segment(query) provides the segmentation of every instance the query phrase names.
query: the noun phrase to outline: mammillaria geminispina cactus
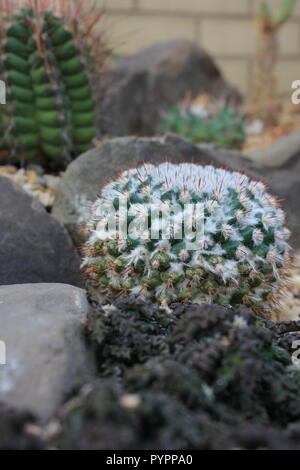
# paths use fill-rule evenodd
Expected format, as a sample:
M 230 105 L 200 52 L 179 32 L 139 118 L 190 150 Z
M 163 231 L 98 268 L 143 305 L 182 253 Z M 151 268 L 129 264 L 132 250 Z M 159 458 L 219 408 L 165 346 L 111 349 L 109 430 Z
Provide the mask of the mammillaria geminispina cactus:
M 83 268 L 95 286 L 106 288 L 114 296 L 125 294 L 136 294 L 165 306 L 178 301 L 190 301 L 198 303 L 213 303 L 235 306 L 243 304 L 260 313 L 266 312 L 277 300 L 284 283 L 289 260 L 290 248 L 287 241 L 291 232 L 284 227 L 285 215 L 276 198 L 269 195 L 263 182 L 250 180 L 246 175 L 217 168 L 186 163 L 178 165 L 164 163 L 158 166 L 148 164 L 136 169 L 131 169 L 122 173 L 119 178 L 104 187 L 99 198 L 91 205 L 91 215 L 88 225 L 90 236 L 83 248 Z

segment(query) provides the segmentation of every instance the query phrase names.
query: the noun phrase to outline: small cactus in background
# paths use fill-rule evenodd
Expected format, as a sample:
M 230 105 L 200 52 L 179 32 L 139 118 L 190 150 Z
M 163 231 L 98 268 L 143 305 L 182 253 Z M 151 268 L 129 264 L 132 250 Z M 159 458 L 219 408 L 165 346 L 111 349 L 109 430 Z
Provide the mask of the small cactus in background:
M 171 109 L 161 123 L 161 131 L 166 132 L 170 131 L 175 133 L 196 143 L 203 142 L 213 143 L 215 146 L 223 148 L 241 148 L 246 136 L 244 128 L 244 119 L 239 113 L 225 106 L 219 110 L 217 114 L 204 117 L 197 116 L 192 110 L 175 107 Z
M 93 17 L 84 16 L 82 8 L 76 1 L 66 2 L 26 2 L 22 0 L 13 4 L 2 5 L 0 9 L 1 19 L 0 46 L 0 77 L 7 85 L 7 105 L 1 107 L 0 118 L 0 149 L 6 148 L 13 155 L 30 159 L 44 155 L 50 159 L 70 160 L 71 156 L 81 153 L 89 149 L 96 134 L 95 124 L 96 108 L 91 84 L 92 75 L 100 65 L 101 50 L 99 32 L 97 37 L 93 36 L 93 29 L 100 14 L 95 12 Z M 95 45 L 99 59 L 92 61 Z M 30 8 L 22 7 L 28 3 Z
M 189 164 L 174 165 L 166 163 L 158 166 L 146 165 L 140 168 L 123 172 L 117 180 L 104 186 L 100 196 L 91 207 L 91 216 L 88 225 L 90 236 L 83 248 L 83 268 L 95 286 L 106 288 L 114 297 L 123 294 L 137 294 L 165 306 L 178 301 L 192 301 L 198 303 L 213 303 L 236 306 L 242 304 L 262 313 L 274 304 L 283 285 L 289 258 L 289 230 L 284 227 L 285 216 L 276 199 L 267 193 L 265 185 L 261 182 L 252 181 L 245 175 L 212 167 Z M 134 219 L 133 213 L 148 223 L 146 228 L 141 223 L 139 232 L 129 232 L 127 237 L 121 236 L 116 229 L 126 222 L 129 227 Z M 126 208 L 125 217 L 119 211 L 115 228 L 107 230 L 106 226 L 113 210 L 120 208 L 121 200 Z M 192 232 L 187 230 L 183 223 L 184 211 L 193 207 Z M 167 207 L 171 210 L 169 219 L 160 219 L 153 207 Z M 193 245 L 196 239 L 195 231 L 200 223 L 204 222 L 201 243 Z M 163 239 L 163 235 L 170 227 L 169 239 Z M 193 209 L 199 204 L 204 210 L 200 213 Z M 181 208 L 182 212 L 172 213 L 172 207 Z M 152 235 L 152 229 L 158 230 L 155 239 Z M 202 221 L 196 219 L 202 216 Z

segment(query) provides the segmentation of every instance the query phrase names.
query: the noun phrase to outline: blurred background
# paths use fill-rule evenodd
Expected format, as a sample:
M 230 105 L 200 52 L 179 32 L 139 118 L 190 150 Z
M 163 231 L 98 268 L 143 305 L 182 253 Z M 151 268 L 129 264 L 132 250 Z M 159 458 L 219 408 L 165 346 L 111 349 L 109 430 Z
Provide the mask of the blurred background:
M 191 40 L 207 50 L 214 58 L 228 80 L 246 94 L 251 91 L 255 78 L 255 60 L 257 48 L 256 28 L 255 24 L 262 5 L 262 0 L 184 0 L 106 0 L 108 17 L 112 20 L 113 31 L 119 43 L 116 47 L 116 52 L 122 55 L 136 52 L 142 48 L 156 42 L 179 38 L 183 38 Z M 287 96 L 291 94 L 291 83 L 299 77 L 300 37 L 300 1 L 296 0 L 293 12 L 278 33 L 280 50 L 276 70 L 278 93 L 282 96 Z M 282 5 L 282 0 L 270 0 L 270 4 L 274 9 L 280 9 Z

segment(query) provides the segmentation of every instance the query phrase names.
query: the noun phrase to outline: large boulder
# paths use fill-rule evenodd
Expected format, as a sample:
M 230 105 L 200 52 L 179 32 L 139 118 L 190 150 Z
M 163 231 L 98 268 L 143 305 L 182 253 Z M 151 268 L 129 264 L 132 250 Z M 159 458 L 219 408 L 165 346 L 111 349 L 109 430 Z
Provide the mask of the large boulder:
M 23 284 L 23 285 L 0 286 L 0 340 L 6 344 L 6 365 L 0 365 L 0 401 L 19 410 L 25 409 L 31 412 L 45 422 L 54 415 L 66 396 L 70 393 L 94 372 L 94 361 L 85 344 L 84 333 L 85 320 L 89 309 L 84 291 L 75 287 L 61 284 Z
M 300 247 L 300 206 L 298 201 L 300 197 L 300 153 L 279 165 L 272 167 L 258 165 L 249 159 L 244 158 L 236 151 L 217 150 L 207 145 L 196 145 L 173 134 L 171 134 L 158 138 L 145 138 L 129 137 L 117 138 L 105 141 L 99 147 L 88 152 L 71 163 L 60 183 L 56 195 L 53 214 L 58 220 L 66 225 L 76 243 L 82 241 L 78 229 L 79 224 L 84 223 L 88 213 L 88 202 L 94 200 L 105 183 L 114 178 L 123 170 L 146 163 L 158 164 L 167 160 L 176 163 L 187 161 L 204 165 L 211 164 L 220 167 L 246 172 L 251 178 L 267 180 L 271 192 L 283 200 L 283 207 L 287 211 L 288 223 L 293 232 L 292 242 L 295 246 Z
M 49 215 L 38 200 L 31 197 L 22 189 L 7 178 L 0 176 L 0 199 L 1 203 L 0 210 L 0 285 L 42 282 L 50 282 L 67 283 L 81 287 L 83 283 L 80 271 L 80 261 L 70 237 L 65 228 Z
M 103 133 L 112 136 L 121 136 L 137 134 L 142 135 L 154 135 L 157 131 L 159 122 L 164 112 L 188 95 L 195 96 L 201 93 L 207 93 L 233 104 L 239 103 L 241 99 L 239 92 L 225 81 L 220 70 L 208 54 L 193 43 L 186 40 L 174 40 L 172 41 L 159 43 L 146 48 L 135 54 L 121 59 L 108 73 L 103 85 L 103 98 L 99 126 Z

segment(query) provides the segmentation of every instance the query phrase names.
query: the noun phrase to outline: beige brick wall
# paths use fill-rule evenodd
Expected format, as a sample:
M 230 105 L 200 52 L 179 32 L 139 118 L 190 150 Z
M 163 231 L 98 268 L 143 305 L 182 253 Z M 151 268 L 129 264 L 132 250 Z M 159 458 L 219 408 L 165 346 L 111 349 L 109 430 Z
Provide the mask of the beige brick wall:
M 229 80 L 236 85 L 245 93 L 249 91 L 253 82 L 253 68 L 256 46 L 256 33 L 255 16 L 258 11 L 261 0 L 105 0 L 110 23 L 112 25 L 114 41 L 117 45 L 116 52 L 122 55 L 135 52 L 148 45 L 160 41 L 177 38 L 184 38 L 191 39 L 211 53 Z M 300 79 L 300 0 L 296 0 L 296 6 L 292 18 L 285 24 L 280 32 L 280 55 L 277 68 L 278 88 L 281 94 L 285 95 L 290 93 L 291 84 L 293 80 Z M 273 8 L 279 7 L 283 0 L 268 0 Z

